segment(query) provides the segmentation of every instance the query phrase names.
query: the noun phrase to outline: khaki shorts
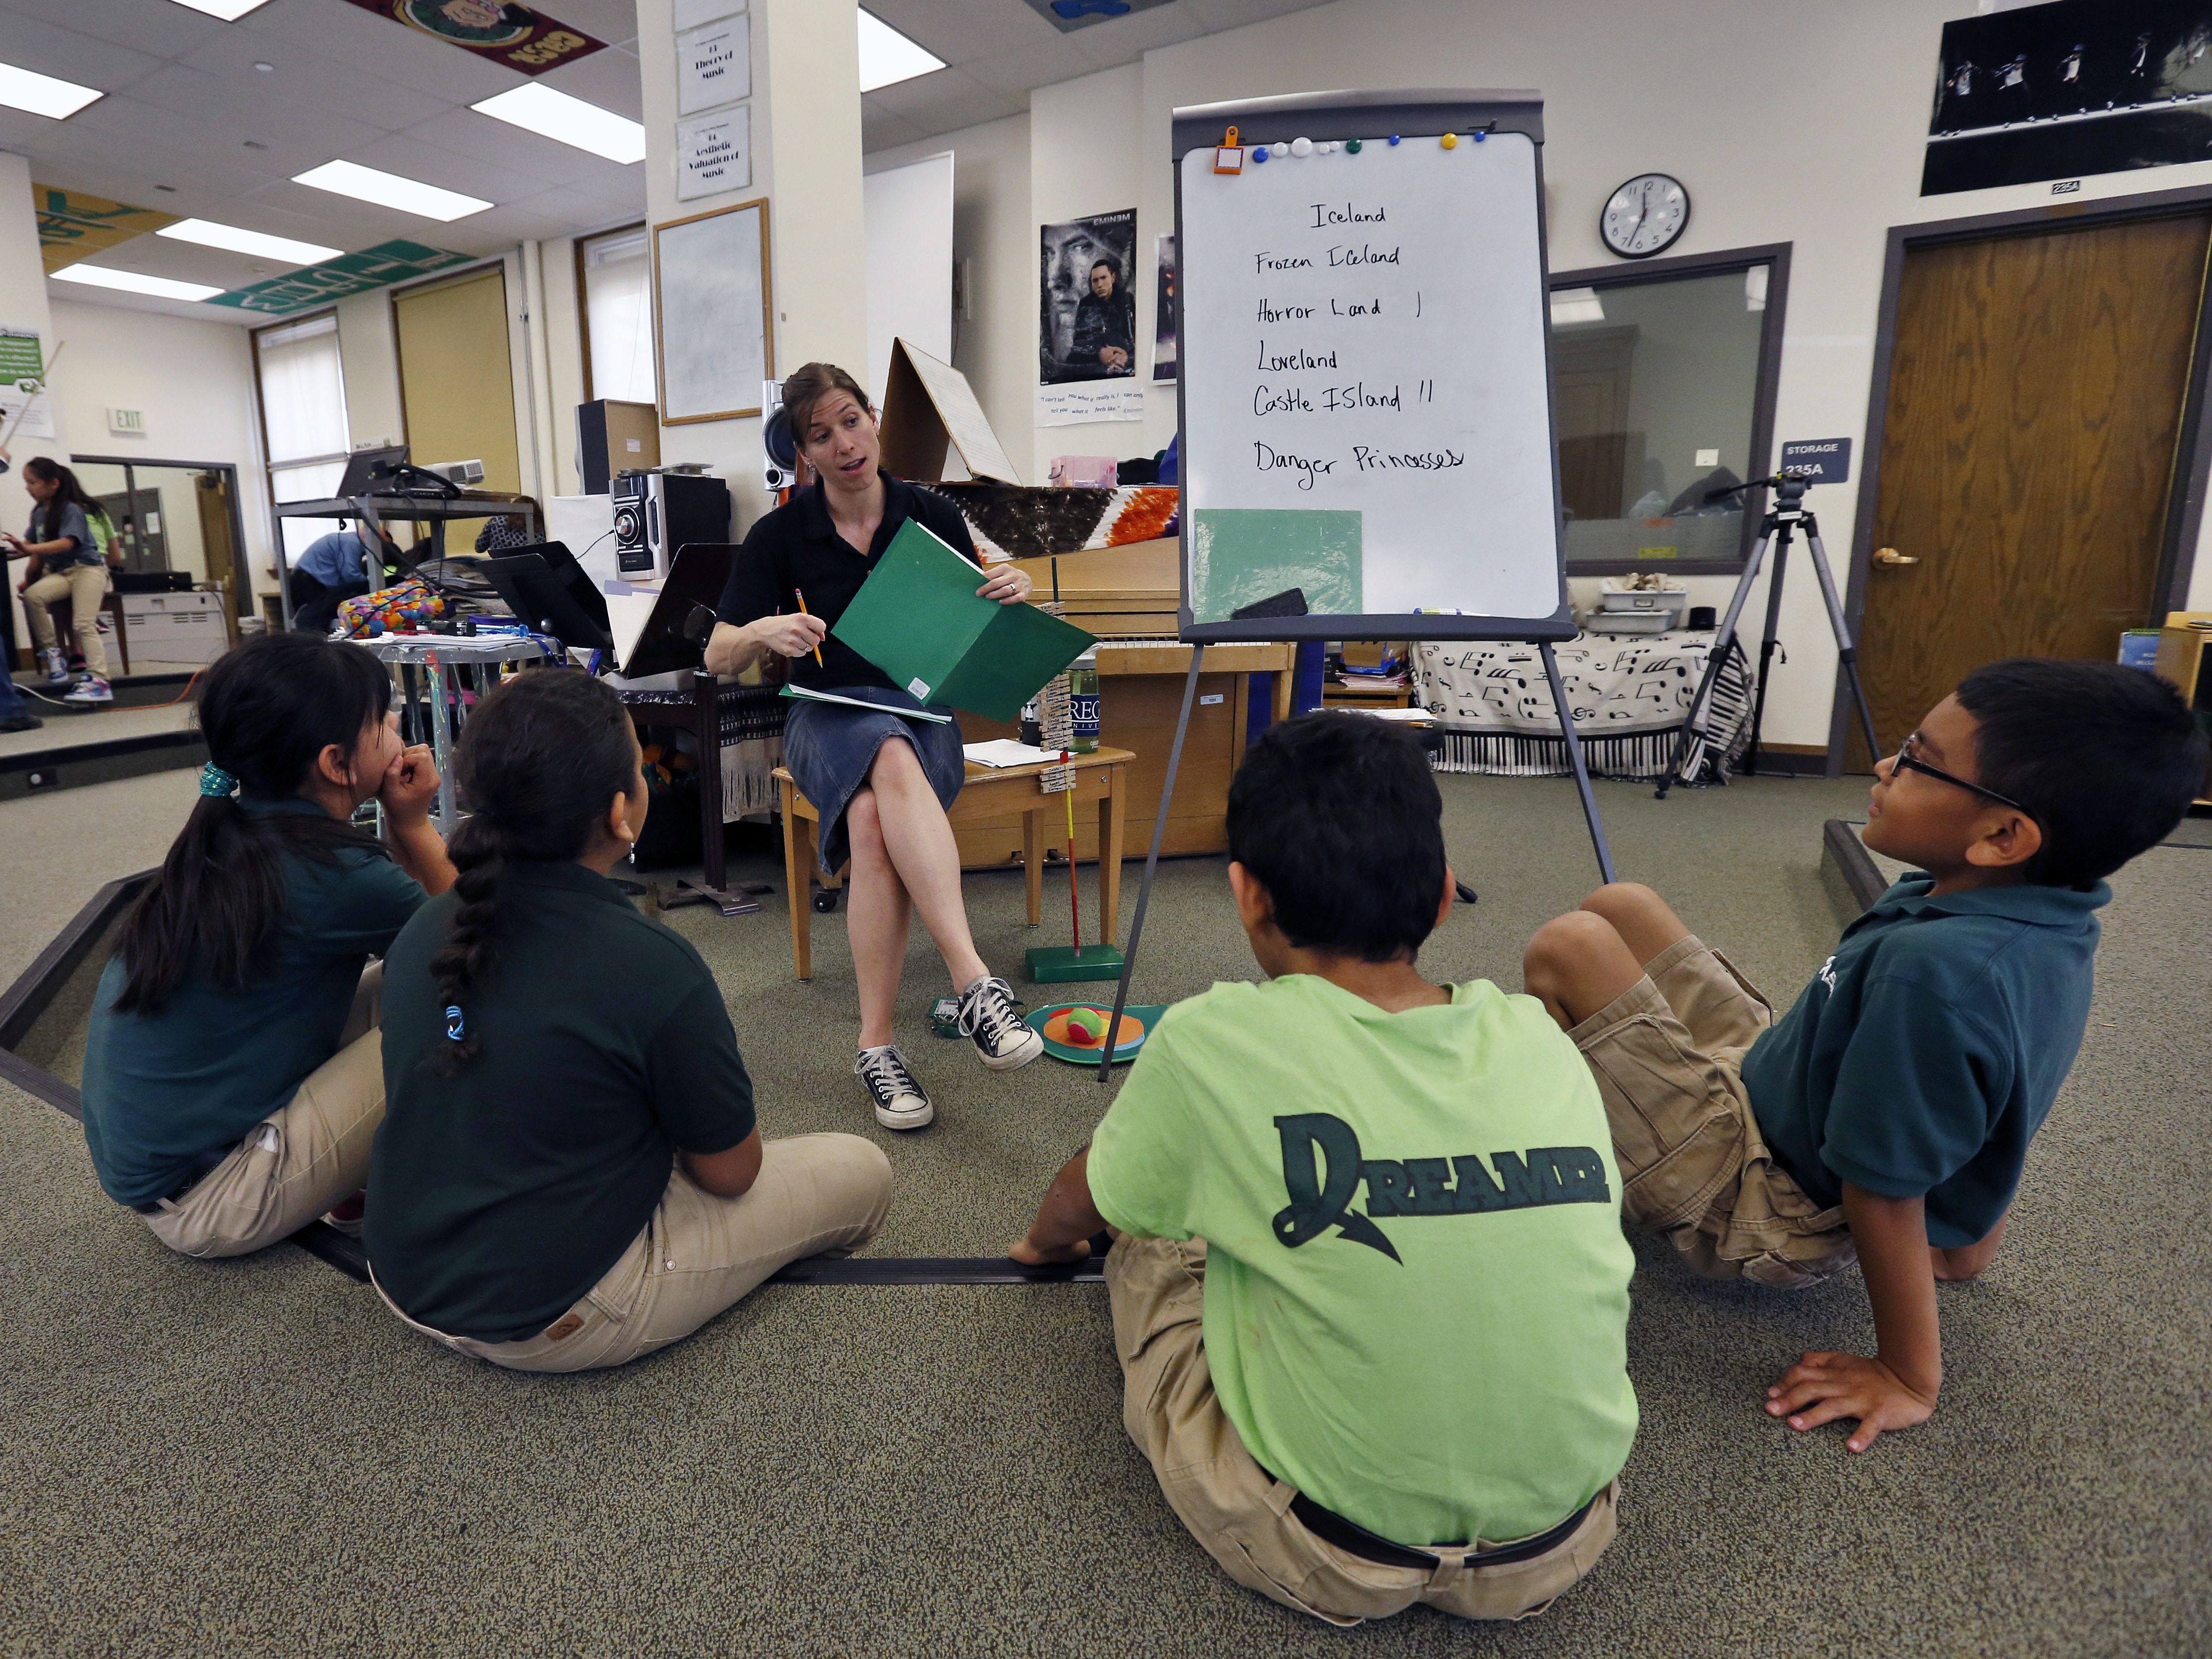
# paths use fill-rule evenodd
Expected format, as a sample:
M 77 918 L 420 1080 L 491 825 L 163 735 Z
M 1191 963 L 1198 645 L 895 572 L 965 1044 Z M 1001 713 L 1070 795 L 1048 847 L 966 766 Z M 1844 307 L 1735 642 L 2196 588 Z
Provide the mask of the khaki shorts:
M 1434 1569 L 1381 1565 L 1340 1548 L 1310 1532 L 1290 1510 L 1298 1491 L 1269 1474 L 1250 1455 L 1218 1401 L 1202 1339 L 1201 1318 L 1206 1243 L 1124 1238 L 1115 1243 L 1105 1267 L 1118 1353 L 1126 1375 L 1124 1425 L 1152 1463 L 1165 1498 L 1194 1538 L 1236 1581 L 1288 1607 L 1340 1626 L 1389 1616 L 1419 1601 L 1463 1619 L 1517 1620 L 1540 1612 L 1591 1569 L 1616 1532 L 1617 1480 L 1597 1495 L 1575 1531 L 1544 1553 L 1486 1567 L 1482 1555 L 1519 1540 L 1504 1540 L 1426 1550 L 1439 1559 Z
M 1759 1133 L 1740 1073 L 1743 1055 L 1774 1018 L 1772 1005 L 1720 954 L 1689 935 L 1652 958 L 1637 985 L 1570 1031 L 1595 1076 L 1607 1109 L 1623 1187 L 1623 1213 L 1634 1225 L 1666 1235 L 1697 1273 L 1712 1278 L 1741 1278 L 1777 1288 L 1805 1288 L 1853 1265 L 1856 1258 L 1840 1207 L 1819 1207 L 1775 1160 Z
M 622 1364 L 692 1334 L 790 1261 L 830 1250 L 850 1250 L 873 1237 L 884 1222 L 891 1197 L 892 1173 L 887 1157 L 873 1142 L 848 1133 L 811 1133 L 764 1142 L 760 1171 L 751 1189 L 735 1200 L 709 1194 L 692 1182 L 679 1161 L 651 1218 L 611 1268 L 564 1314 L 538 1335 L 499 1344 L 447 1334 L 413 1320 L 377 1285 L 379 1295 L 404 1322 L 459 1352 L 521 1371 L 568 1372 Z

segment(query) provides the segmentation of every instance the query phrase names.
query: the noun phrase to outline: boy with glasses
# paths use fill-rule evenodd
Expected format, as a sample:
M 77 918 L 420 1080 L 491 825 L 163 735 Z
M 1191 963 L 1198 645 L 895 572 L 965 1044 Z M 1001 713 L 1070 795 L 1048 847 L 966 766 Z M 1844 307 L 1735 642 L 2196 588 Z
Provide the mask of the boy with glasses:
M 1583 1050 L 1606 1102 L 1630 1220 L 1667 1235 L 1698 1273 L 1795 1290 L 1859 1262 L 1873 1306 L 1878 1354 L 1808 1352 L 1767 1391 L 1766 1410 L 1801 1431 L 1851 1417 L 1850 1450 L 1932 1414 L 1942 1374 L 1934 1281 L 1974 1278 L 1996 1255 L 2029 1145 L 2071 1066 L 2087 1022 L 2106 877 L 2169 834 L 2206 779 L 2207 738 L 2172 686 L 2149 674 L 2116 665 L 2014 659 L 1975 671 L 1876 771 L 1863 843 L 1915 867 L 1853 924 L 1789 1012 L 1777 1021 L 1771 1005 L 1646 887 L 1616 883 L 1540 930 L 1527 950 L 1523 980 Z

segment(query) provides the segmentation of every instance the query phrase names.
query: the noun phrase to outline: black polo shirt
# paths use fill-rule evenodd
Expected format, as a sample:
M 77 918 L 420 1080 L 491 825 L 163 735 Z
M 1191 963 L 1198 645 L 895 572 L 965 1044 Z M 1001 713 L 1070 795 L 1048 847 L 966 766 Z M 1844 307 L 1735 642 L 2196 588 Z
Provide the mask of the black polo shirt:
M 509 864 L 501 883 L 489 969 L 459 1003 L 480 1051 L 452 1077 L 438 1077 L 427 1064 L 447 1023 L 429 963 L 447 937 L 456 899 L 450 892 L 422 906 L 390 947 L 383 985 L 382 1046 L 387 1103 L 373 1154 L 363 1242 L 382 1289 L 413 1319 L 447 1334 L 495 1343 L 534 1336 L 556 1321 L 610 1269 L 647 1224 L 667 1187 L 678 1148 L 711 1155 L 737 1146 L 755 1128 L 752 1092 L 720 989 L 694 947 L 664 925 L 641 915 L 612 882 L 574 863 Z
M 902 523 L 910 516 L 973 562 L 981 564 L 962 514 L 945 498 L 881 472 L 885 491 L 884 517 L 865 556 L 842 538 L 834 528 L 819 483 L 801 491 L 754 524 L 732 564 L 718 611 L 718 620 L 740 627 L 771 614 L 795 614 L 803 591 L 807 611 L 834 626 L 873 568 Z M 819 666 L 811 653 L 788 661 L 789 678 L 793 684 L 818 688 L 862 685 L 899 690 L 876 665 L 834 637 L 823 641 Z

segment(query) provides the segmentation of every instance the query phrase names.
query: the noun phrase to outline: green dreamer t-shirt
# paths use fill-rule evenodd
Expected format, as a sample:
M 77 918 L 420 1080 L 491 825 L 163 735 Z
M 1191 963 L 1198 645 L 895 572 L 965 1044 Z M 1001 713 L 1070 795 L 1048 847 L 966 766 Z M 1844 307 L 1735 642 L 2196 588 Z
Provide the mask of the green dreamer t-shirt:
M 1251 1455 L 1273 1474 L 1369 1531 L 1405 1545 L 1516 1540 L 1557 1524 L 1609 1482 L 1626 1462 L 1638 1417 L 1625 1360 L 1632 1254 L 1619 1224 L 1620 1184 L 1605 1115 L 1588 1066 L 1535 1000 L 1479 981 L 1454 988 L 1451 1003 L 1391 1014 L 1317 976 L 1295 975 L 1262 984 L 1222 984 L 1168 1011 L 1098 1129 L 1087 1164 L 1093 1200 L 1115 1226 L 1141 1236 L 1207 1240 L 1203 1335 L 1218 1399 Z
M 104 1190 L 119 1204 L 143 1205 L 180 1186 L 202 1156 L 228 1147 L 288 1103 L 307 1077 L 336 1054 L 368 957 L 383 952 L 425 899 L 422 887 L 375 847 L 345 848 L 328 864 L 287 855 L 284 917 L 264 942 L 243 988 L 226 989 L 195 969 L 157 1012 L 117 1014 L 112 1006 L 126 977 L 119 957 L 108 963 L 98 986 L 88 1040 L 82 1087 L 84 1127 L 90 1156 Z M 247 812 L 319 815 L 324 809 L 301 799 L 240 800 Z
M 451 1077 L 437 1076 L 427 1064 L 447 1024 L 429 963 L 449 934 L 453 896 L 431 900 L 394 943 L 386 960 L 382 1023 L 387 1104 L 373 1155 L 363 1242 L 381 1288 L 412 1318 L 441 1332 L 495 1343 L 536 1335 L 601 1279 L 648 1223 L 668 1183 L 678 1149 L 711 1154 L 738 1146 L 755 1127 L 751 1087 L 719 988 L 695 949 L 665 926 L 641 915 L 612 882 L 573 862 L 509 865 L 493 926 L 490 968 L 459 1003 L 479 1052 Z

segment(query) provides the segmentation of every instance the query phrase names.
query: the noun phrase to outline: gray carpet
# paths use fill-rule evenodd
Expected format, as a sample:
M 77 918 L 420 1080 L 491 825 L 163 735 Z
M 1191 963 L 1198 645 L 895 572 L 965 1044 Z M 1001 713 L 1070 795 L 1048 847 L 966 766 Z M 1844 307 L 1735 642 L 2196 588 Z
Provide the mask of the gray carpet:
M 2093 1024 L 2073 1079 L 2035 1149 L 2008 1245 L 1982 1283 L 1944 1289 L 1947 1395 L 1930 1424 L 1850 1457 L 1839 1427 L 1798 1437 L 1759 1411 L 1762 1389 L 1802 1348 L 1871 1341 L 1856 1279 L 1795 1298 L 1697 1283 L 1641 1245 L 1630 1351 L 1644 1425 L 1628 1470 L 1622 1536 L 1589 1579 L 1533 1621 L 1472 1628 L 1422 1611 L 1351 1634 L 1314 1626 L 1231 1585 L 1180 1532 L 1121 1428 L 1102 1291 L 1093 1288 L 767 1289 L 685 1344 L 618 1372 L 567 1379 L 498 1374 L 416 1340 L 357 1285 L 293 1249 L 224 1265 L 182 1262 L 99 1197 L 74 1127 L 45 1105 L 0 1089 L 0 1655 L 568 1653 L 1340 1655 L 2203 1654 L 2212 1644 L 2202 1557 L 2212 1501 L 2205 1425 L 2212 1341 L 2198 1195 L 2211 1177 L 2197 1079 L 2212 1074 L 2209 853 L 2158 851 L 2117 882 Z M 771 1133 L 842 1127 L 884 1140 L 902 1179 L 882 1252 L 994 1251 L 1021 1226 L 1048 1170 L 1089 1133 L 1105 1091 L 1049 1060 L 998 1079 L 924 1029 L 933 960 L 917 945 L 901 1020 L 944 1121 L 908 1138 L 875 1131 L 847 1070 L 853 1004 L 841 916 L 816 919 L 816 981 L 794 984 L 780 897 L 753 918 L 675 914 L 723 976 Z M 1862 784 L 1758 781 L 1653 803 L 1646 788 L 1600 786 L 1622 874 L 1650 881 L 1777 996 L 1795 994 L 1836 931 L 1817 869 L 1820 820 L 1860 815 Z M 1444 778 L 1454 862 L 1483 898 L 1458 910 L 1423 958 L 1435 976 L 1516 978 L 1526 933 L 1595 881 L 1569 788 L 1553 783 Z M 1164 868 L 1138 987 L 1164 1001 L 1251 971 L 1214 860 Z M 1017 876 L 973 879 L 969 907 L 987 957 L 1012 969 L 1027 942 Z M 0 848 L 17 867 L 59 868 L 14 805 L 0 805 Z

